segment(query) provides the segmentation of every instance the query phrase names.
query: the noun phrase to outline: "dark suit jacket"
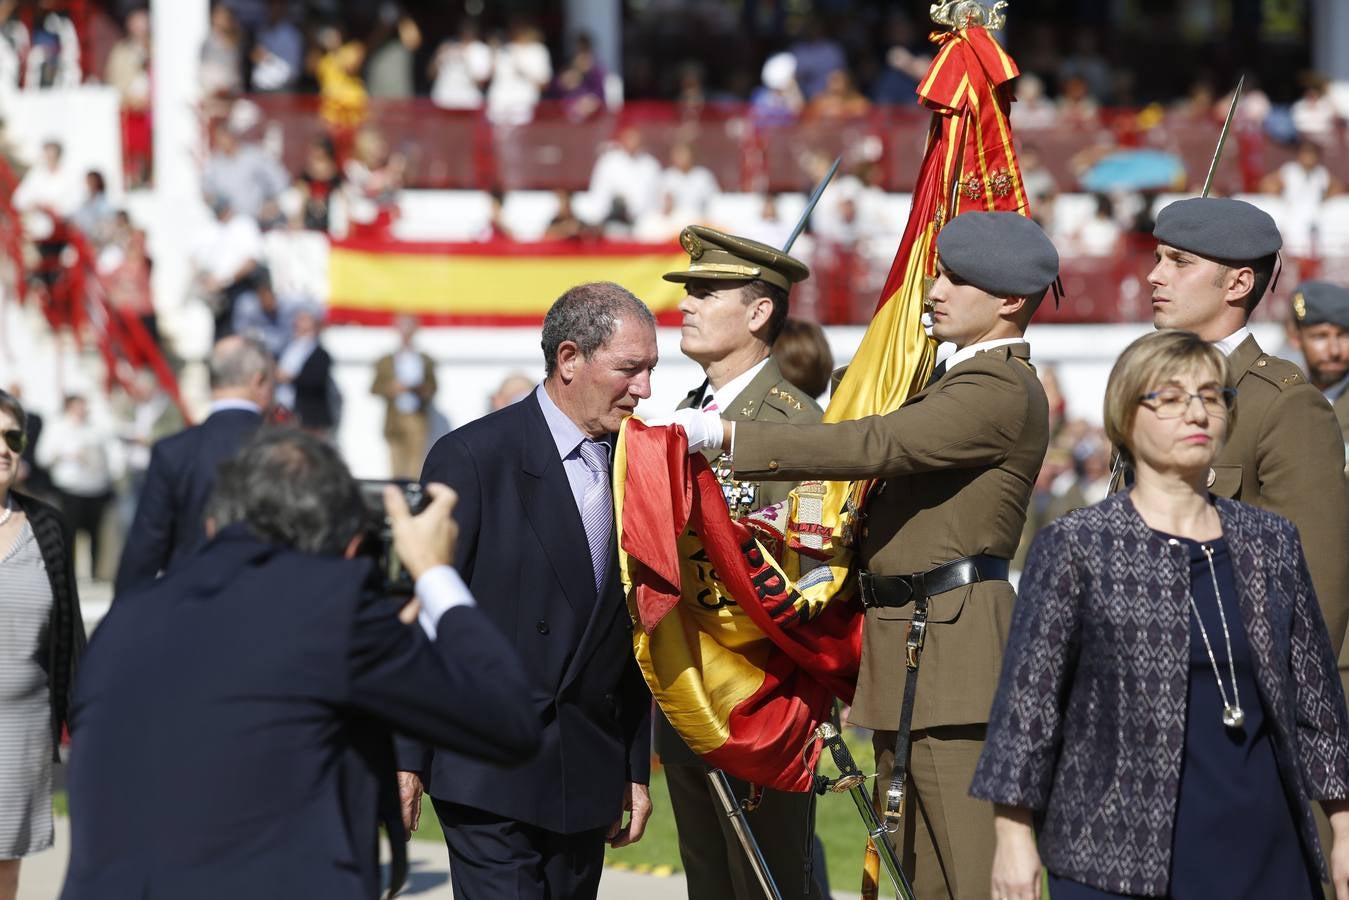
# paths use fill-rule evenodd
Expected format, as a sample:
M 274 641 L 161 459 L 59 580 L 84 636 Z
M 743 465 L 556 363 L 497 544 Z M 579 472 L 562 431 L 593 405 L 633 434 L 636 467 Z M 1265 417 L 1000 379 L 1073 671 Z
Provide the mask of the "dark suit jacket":
M 59 749 L 63 728 L 68 723 L 75 675 L 86 641 L 74 570 L 72 550 L 73 540 L 70 530 L 58 511 L 50 505 L 15 492 L 13 496 L 17 507 L 26 514 L 38 545 L 52 593 L 52 605 L 47 633 L 47 645 L 44 649 L 44 668 L 49 679 L 53 755 L 59 762 Z
M 117 597 L 134 588 L 144 586 L 204 545 L 203 515 L 214 486 L 218 464 L 234 455 L 262 424 L 261 415 L 242 409 L 227 409 L 216 412 L 198 425 L 155 443 L 131 530 L 128 535 L 114 584 Z
M 532 395 L 440 438 L 428 455 L 421 481 L 447 483 L 459 493 L 455 516 L 460 528 L 457 565 L 482 608 L 524 662 L 529 681 L 528 696 L 544 729 L 541 749 L 524 767 L 510 770 L 454 752 L 406 746 L 400 748 L 400 768 L 422 773 L 432 796 L 561 833 L 574 833 L 607 826 L 618 820 L 626 781 L 648 782 L 651 698 L 632 655 L 632 628 L 621 589 L 616 560 L 611 560 L 609 580 L 597 601 L 586 535 L 558 452 L 536 397 Z
M 331 392 L 334 388 L 331 379 L 332 359 L 323 346 L 317 346 L 304 363 L 294 379 L 295 399 L 294 413 L 301 427 L 313 429 L 330 429 L 336 424 L 336 411 L 333 407 Z
M 327 900 L 376 897 L 379 805 L 396 797 L 391 726 L 503 764 L 529 756 L 539 737 L 518 661 L 479 611 L 460 607 L 443 614 L 434 646 L 418 626 L 398 623 L 395 603 L 364 589 L 371 563 L 305 554 L 258 541 L 235 525 L 193 557 L 190 564 L 115 604 L 91 641 L 76 693 L 69 783 L 72 824 L 71 860 L 62 900 L 151 900 L 321 897 Z
M 1047 867 L 1057 874 L 1111 891 L 1158 896 L 1166 894 L 1186 728 L 1190 625 L 1190 569 L 1186 548 L 1170 546 L 1145 524 L 1124 492 L 1055 520 L 1036 537 L 1020 586 L 1002 674 L 971 793 L 991 801 L 1040 811 L 1039 851 Z M 1252 649 L 1260 697 L 1272 734 L 1281 775 L 1306 847 L 1318 846 L 1310 800 L 1349 798 L 1349 720 L 1329 636 L 1318 608 L 1297 530 L 1284 518 L 1249 505 L 1218 498 L 1215 502 L 1232 557 L 1241 616 Z

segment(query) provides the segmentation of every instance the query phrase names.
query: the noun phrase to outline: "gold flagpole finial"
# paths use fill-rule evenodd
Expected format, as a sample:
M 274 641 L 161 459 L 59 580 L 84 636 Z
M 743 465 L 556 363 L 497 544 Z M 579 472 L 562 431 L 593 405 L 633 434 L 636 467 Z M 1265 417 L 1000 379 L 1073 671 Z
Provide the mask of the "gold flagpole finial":
M 955 31 L 977 26 L 994 31 L 1000 30 L 1006 26 L 1006 17 L 1003 11 L 1009 4 L 1004 0 L 999 0 L 990 4 L 976 0 L 946 0 L 946 2 L 935 2 L 930 5 L 930 15 L 933 22 L 947 27 Z

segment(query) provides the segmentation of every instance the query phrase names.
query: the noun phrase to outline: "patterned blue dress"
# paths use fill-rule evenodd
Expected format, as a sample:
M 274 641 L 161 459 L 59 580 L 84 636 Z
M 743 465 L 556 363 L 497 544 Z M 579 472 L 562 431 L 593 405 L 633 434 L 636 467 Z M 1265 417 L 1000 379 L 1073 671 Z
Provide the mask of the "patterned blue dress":
M 1186 735 L 1172 850 L 1169 897 L 1175 900 L 1243 900 L 1247 898 L 1321 898 L 1319 876 L 1301 841 L 1290 803 L 1279 773 L 1273 743 L 1255 678 L 1252 654 L 1238 604 L 1230 554 L 1224 539 L 1209 542 L 1220 596 L 1214 596 L 1214 579 L 1201 543 L 1160 533 L 1163 538 L 1189 546 L 1191 563 L 1191 590 L 1230 699 L 1232 689 L 1227 647 L 1217 604 L 1221 601 L 1230 637 L 1241 709 L 1246 714 L 1243 728 L 1227 728 L 1222 721 L 1224 703 L 1199 626 L 1191 613 Z M 1130 898 L 1049 874 L 1051 900 L 1096 900 Z

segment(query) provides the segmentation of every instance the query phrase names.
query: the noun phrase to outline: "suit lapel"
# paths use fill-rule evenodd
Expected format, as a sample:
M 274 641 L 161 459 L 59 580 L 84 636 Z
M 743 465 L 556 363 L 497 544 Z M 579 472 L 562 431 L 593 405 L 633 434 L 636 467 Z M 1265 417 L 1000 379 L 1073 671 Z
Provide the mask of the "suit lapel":
M 584 527 L 554 440 L 536 398 L 532 395 L 519 402 L 529 404 L 522 444 L 523 456 L 519 485 L 520 494 L 526 516 L 547 556 L 566 597 L 579 622 L 587 621 L 595 604 L 594 574 Z

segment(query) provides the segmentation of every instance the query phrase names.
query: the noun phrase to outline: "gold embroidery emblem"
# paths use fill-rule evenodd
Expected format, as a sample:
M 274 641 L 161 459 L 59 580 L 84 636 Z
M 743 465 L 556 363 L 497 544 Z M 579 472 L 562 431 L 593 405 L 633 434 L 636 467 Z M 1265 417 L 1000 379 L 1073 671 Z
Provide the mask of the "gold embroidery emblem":
M 1305 319 L 1307 312 L 1305 298 L 1302 292 L 1297 292 L 1293 298 L 1293 309 L 1297 319 L 1300 320 Z
M 682 247 L 688 254 L 692 260 L 697 260 L 703 255 L 704 249 L 702 242 L 698 236 L 691 231 L 686 229 L 680 233 L 680 243 Z
M 1001 167 L 992 172 L 988 181 L 988 189 L 992 195 L 999 198 L 1008 196 L 1013 191 L 1013 182 L 1011 174 L 1007 168 Z
M 968 200 L 975 201 L 982 199 L 984 195 L 984 186 L 982 181 L 977 175 L 971 174 L 968 178 L 963 181 L 961 192 Z

